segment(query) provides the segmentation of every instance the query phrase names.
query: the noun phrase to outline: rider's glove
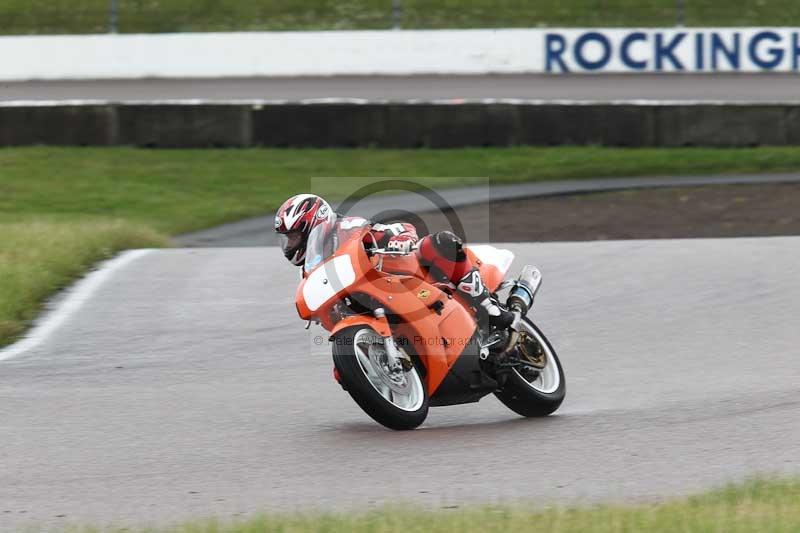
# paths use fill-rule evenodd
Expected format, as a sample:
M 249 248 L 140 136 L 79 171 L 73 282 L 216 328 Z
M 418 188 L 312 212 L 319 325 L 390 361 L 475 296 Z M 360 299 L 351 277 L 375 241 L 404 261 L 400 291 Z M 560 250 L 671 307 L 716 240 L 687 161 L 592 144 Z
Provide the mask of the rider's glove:
M 415 241 L 412 236 L 406 235 L 400 235 L 391 238 L 386 245 L 387 251 L 409 254 L 415 243 Z

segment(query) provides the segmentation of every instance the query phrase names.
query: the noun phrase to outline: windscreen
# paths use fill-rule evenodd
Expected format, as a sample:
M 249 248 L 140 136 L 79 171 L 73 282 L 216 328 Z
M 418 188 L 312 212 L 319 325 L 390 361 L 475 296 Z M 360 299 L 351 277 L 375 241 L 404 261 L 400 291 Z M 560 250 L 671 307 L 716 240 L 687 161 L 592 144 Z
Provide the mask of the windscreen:
M 306 259 L 304 269 L 306 273 L 310 272 L 334 253 L 336 248 L 335 237 L 337 224 L 332 225 L 326 224 L 321 224 L 314 228 L 309 236 L 306 251 Z
M 308 240 L 304 270 L 308 274 L 330 257 L 343 245 L 355 236 L 361 234 L 368 223 L 365 219 L 356 219 L 359 221 L 338 218 L 332 223 L 321 224 L 312 230 Z

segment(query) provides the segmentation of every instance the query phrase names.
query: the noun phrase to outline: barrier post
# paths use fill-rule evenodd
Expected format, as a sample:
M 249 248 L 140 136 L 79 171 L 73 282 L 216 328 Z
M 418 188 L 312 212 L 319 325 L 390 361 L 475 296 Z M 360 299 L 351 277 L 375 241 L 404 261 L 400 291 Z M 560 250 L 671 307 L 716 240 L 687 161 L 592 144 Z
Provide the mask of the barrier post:
M 119 11 L 118 0 L 110 0 L 109 9 L 109 33 L 118 33 L 118 19 Z
M 402 28 L 402 5 L 401 0 L 392 0 L 392 29 L 398 30 Z
M 685 26 L 685 0 L 676 0 L 676 26 L 681 27 Z

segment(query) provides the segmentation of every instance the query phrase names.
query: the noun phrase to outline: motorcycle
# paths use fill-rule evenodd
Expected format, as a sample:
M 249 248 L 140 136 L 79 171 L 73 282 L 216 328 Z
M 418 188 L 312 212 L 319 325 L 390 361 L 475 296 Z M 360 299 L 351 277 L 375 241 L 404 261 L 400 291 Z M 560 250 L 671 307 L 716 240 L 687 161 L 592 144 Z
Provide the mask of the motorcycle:
M 516 315 L 510 330 L 482 332 L 476 320 L 476 312 L 448 281 L 421 265 L 415 252 L 399 253 L 363 244 L 369 227 L 348 228 L 337 222 L 334 230 L 319 225 L 309 236 L 304 278 L 296 292 L 296 306 L 300 317 L 308 321 L 307 330 L 314 321 L 330 333 L 335 379 L 365 413 L 379 423 L 396 431 L 417 428 L 426 418 L 430 407 L 476 402 L 491 393 L 513 411 L 525 417 L 543 417 L 555 412 L 565 398 L 565 377 L 559 358 L 547 338 L 528 317 L 543 276 L 537 268 L 526 265 L 517 279 L 503 281 L 514 259 L 514 253 L 487 245 L 465 246 L 466 254 L 479 269 L 485 284 L 493 294 L 509 290 L 505 306 Z

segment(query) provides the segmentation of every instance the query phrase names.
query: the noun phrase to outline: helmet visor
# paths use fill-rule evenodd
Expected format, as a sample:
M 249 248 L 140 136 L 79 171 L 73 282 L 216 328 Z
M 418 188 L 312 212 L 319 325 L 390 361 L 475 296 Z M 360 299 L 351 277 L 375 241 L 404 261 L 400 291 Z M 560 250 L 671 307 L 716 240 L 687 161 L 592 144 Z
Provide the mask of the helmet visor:
M 290 231 L 292 232 L 278 234 L 278 239 L 283 251 L 285 255 L 292 254 L 298 250 L 302 246 L 304 239 L 304 234 L 300 231 Z

